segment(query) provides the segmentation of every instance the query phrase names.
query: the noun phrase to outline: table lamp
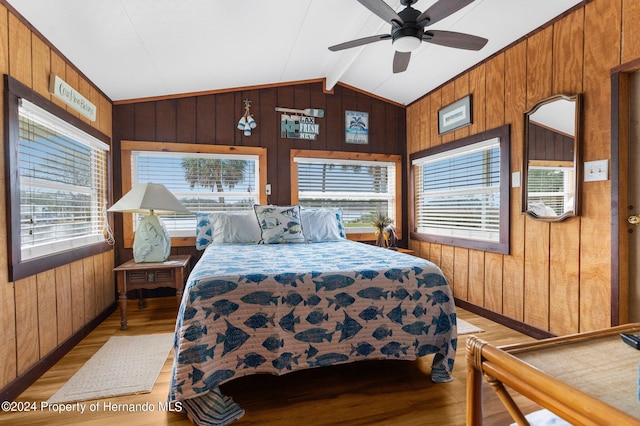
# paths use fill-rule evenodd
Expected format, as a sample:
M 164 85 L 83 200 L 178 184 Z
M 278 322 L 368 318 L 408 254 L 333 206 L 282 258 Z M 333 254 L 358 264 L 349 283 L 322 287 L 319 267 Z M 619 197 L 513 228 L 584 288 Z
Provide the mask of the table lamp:
M 147 213 L 140 221 L 135 232 L 133 247 L 134 262 L 164 262 L 170 255 L 171 239 L 167 230 L 161 220 L 156 214 L 183 213 L 190 213 L 164 185 L 152 183 L 138 183 L 107 211 L 112 212 Z

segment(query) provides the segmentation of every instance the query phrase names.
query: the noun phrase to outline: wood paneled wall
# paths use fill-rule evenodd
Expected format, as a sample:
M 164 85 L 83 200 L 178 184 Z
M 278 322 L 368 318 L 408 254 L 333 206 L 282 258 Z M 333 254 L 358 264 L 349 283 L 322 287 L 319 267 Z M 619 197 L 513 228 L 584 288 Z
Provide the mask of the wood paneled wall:
M 8 282 L 7 265 L 6 226 L 2 225 L 0 229 L 0 361 L 0 388 L 3 392 L 52 352 L 103 312 L 115 302 L 115 288 L 113 276 L 113 250 L 14 282 Z M 110 100 L 105 97 L 54 49 L 16 15 L 6 8 L 3 2 L 0 6 L 0 74 L 8 74 L 42 95 L 64 107 L 66 106 L 52 97 L 48 91 L 50 73 L 56 73 L 98 107 L 98 119 L 92 124 L 106 135 L 111 135 L 112 123 L 112 109 Z M 0 205 L 6 205 L 4 186 L 5 165 L 2 159 L 0 163 L 0 175 L 3 190 L 0 190 Z M 0 209 L 0 224 L 6 224 L 6 209 Z M 66 110 L 82 118 L 71 109 Z M 0 125 L 0 133 L 5 129 Z
M 407 110 L 407 121 L 421 124 L 416 127 L 409 127 L 407 154 L 505 124 L 511 124 L 511 172 L 522 171 L 523 113 L 540 100 L 555 94 L 584 94 L 582 151 L 584 161 L 611 159 L 611 69 L 640 57 L 637 23 L 640 16 L 640 8 L 635 0 L 593 0 L 533 34 L 410 105 Z M 618 300 L 612 300 L 611 221 L 612 186 L 610 180 L 582 183 L 582 216 L 557 223 L 538 222 L 522 214 L 520 188 L 511 189 L 511 254 L 501 255 L 414 241 L 410 245 L 424 257 L 441 265 L 458 298 L 491 311 L 555 334 L 563 334 L 609 327 L 612 321 L 612 309 L 618 306 Z M 437 132 L 437 110 L 470 93 L 474 101 L 474 123 L 468 127 L 440 137 Z
M 322 81 L 282 86 L 159 100 L 144 102 L 114 104 L 114 150 L 117 155 L 121 140 L 129 140 L 224 145 L 231 146 L 258 146 L 267 148 L 267 178 L 272 187 L 272 195 L 269 199 L 269 203 L 285 205 L 291 202 L 290 167 L 290 149 L 362 152 L 388 154 L 404 154 L 406 148 L 405 125 L 405 108 L 370 96 L 341 85 L 336 86 L 333 93 L 324 93 Z M 275 111 L 276 107 L 300 109 L 309 108 L 325 109 L 325 117 L 316 119 L 320 126 L 320 133 L 315 141 L 282 138 L 280 134 L 280 113 Z M 345 143 L 345 110 L 369 112 L 369 143 L 360 145 Z M 258 125 L 248 137 L 235 127 L 244 112 L 243 99 L 251 100 L 251 112 Z M 119 176 L 130 171 L 120 169 L 120 158 L 114 158 L 114 198 L 120 197 L 121 185 Z M 124 261 L 131 257 L 130 250 L 124 249 L 120 243 L 117 249 L 117 260 Z M 173 253 L 198 254 L 193 248 L 173 248 Z M 120 235 L 122 229 L 121 218 L 115 217 L 115 232 Z
M 574 159 L 574 137 L 566 135 L 545 127 L 530 123 L 528 131 L 529 145 L 528 160 L 538 160 L 552 164 L 552 162 L 568 162 L 573 163 Z

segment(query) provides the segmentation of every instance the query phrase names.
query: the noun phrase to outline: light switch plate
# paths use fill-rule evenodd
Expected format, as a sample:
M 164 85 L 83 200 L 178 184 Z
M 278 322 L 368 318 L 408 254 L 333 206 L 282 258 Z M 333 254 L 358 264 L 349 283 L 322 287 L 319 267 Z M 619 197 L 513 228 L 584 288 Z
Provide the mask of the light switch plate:
M 608 180 L 608 160 L 598 160 L 596 161 L 590 161 L 584 163 L 584 182 L 600 181 L 604 181 Z
M 521 186 L 520 172 L 512 172 L 512 188 L 517 188 Z

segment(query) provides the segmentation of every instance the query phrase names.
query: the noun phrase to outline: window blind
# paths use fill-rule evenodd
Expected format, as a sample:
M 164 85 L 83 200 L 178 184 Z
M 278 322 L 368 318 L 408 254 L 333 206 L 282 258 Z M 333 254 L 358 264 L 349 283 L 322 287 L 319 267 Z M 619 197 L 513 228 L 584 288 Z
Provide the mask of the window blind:
M 190 215 L 161 215 L 162 219 L 172 236 L 193 236 L 195 225 L 195 212 L 232 211 L 251 210 L 254 204 L 259 203 L 259 163 L 257 155 L 189 153 L 183 152 L 131 151 L 132 171 L 132 183 L 152 182 L 164 184 L 182 204 L 194 213 Z M 139 219 L 142 215 L 135 215 L 134 230 Z
M 420 158 L 413 161 L 415 185 L 416 229 L 420 233 L 458 237 L 490 241 L 499 241 L 500 210 L 500 140 L 495 138 L 430 156 Z
M 540 203 L 551 208 L 557 215 L 561 215 L 572 208 L 572 204 L 574 196 L 573 187 L 573 179 L 574 173 L 573 168 L 559 167 L 542 167 L 530 166 L 527 175 L 527 187 L 529 196 L 528 203 Z
M 298 197 L 300 205 L 307 208 L 341 207 L 343 211 L 343 220 L 347 231 L 356 232 L 373 232 L 373 223 L 377 212 L 382 212 L 394 220 L 396 198 L 395 163 L 390 162 L 343 160 L 298 157 L 293 160 L 298 163 Z
M 105 240 L 104 233 L 106 225 L 105 211 L 107 196 L 107 159 L 108 145 L 22 98 L 18 109 L 19 127 L 18 163 L 20 194 L 20 220 L 22 261 Z

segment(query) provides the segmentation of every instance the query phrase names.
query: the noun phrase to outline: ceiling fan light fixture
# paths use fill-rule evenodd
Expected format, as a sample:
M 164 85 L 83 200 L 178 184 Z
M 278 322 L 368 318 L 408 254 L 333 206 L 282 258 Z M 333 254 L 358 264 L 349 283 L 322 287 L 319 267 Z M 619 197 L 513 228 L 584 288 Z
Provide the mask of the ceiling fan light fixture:
M 410 52 L 415 50 L 421 45 L 422 41 L 421 39 L 413 36 L 405 36 L 394 39 L 392 44 L 395 50 L 401 52 Z

